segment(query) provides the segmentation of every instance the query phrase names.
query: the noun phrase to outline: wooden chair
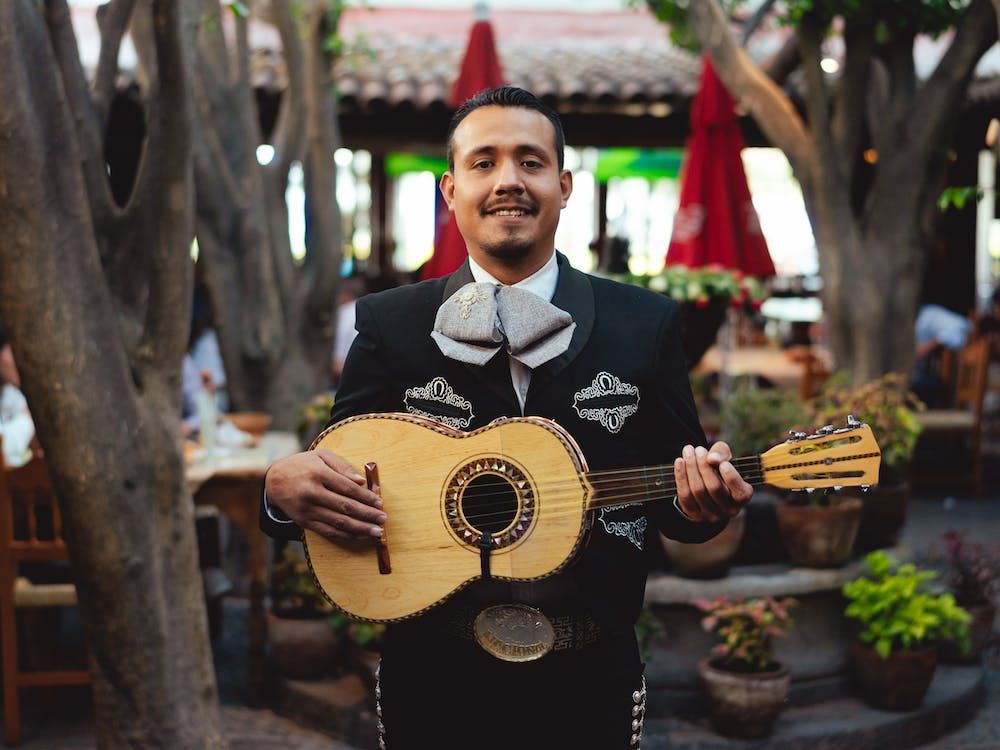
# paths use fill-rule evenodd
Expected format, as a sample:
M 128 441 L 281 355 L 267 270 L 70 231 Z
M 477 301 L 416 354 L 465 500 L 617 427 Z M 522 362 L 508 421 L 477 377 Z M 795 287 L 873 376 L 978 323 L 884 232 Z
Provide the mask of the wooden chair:
M 932 409 L 919 413 L 918 417 L 923 427 L 921 439 L 942 437 L 967 438 L 972 467 L 971 476 L 964 469 L 964 465 L 959 464 L 953 472 L 944 472 L 948 478 L 971 483 L 977 497 L 982 495 L 982 439 L 983 407 L 990 353 L 990 344 L 984 337 L 969 341 L 958 354 L 955 374 L 955 395 L 953 408 L 943 409 Z M 919 476 L 930 476 L 922 467 L 915 467 Z
M 86 670 L 50 669 L 35 671 L 21 671 L 18 646 L 17 609 L 31 607 L 76 606 L 78 600 L 74 584 L 35 584 L 17 574 L 20 562 L 68 561 L 68 551 L 62 536 L 61 515 L 42 454 L 36 453 L 28 463 L 18 468 L 4 467 L 0 458 L 0 583 L 0 644 L 2 648 L 2 671 L 4 714 L 4 741 L 8 746 L 21 743 L 20 691 L 21 687 L 86 684 L 90 681 L 89 674 Z

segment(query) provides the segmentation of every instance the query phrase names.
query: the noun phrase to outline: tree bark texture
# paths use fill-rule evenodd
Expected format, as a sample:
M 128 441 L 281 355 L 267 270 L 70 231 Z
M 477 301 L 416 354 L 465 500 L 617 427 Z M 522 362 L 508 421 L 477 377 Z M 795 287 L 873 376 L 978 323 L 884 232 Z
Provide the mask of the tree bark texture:
M 61 502 L 92 675 L 97 742 L 100 748 L 207 748 L 224 746 L 198 566 L 192 500 L 184 479 L 179 426 L 180 362 L 186 340 L 190 292 L 189 246 L 192 223 L 190 120 L 177 2 L 152 1 L 155 52 L 161 74 L 147 101 L 148 137 L 134 193 L 125 209 L 116 207 L 97 176 L 105 162 L 101 146 L 107 100 L 98 86 L 92 99 L 81 71 L 65 0 L 0 0 L 0 199 L 0 313 L 7 325 L 38 435 Z M 106 9 L 102 43 L 117 45 L 129 2 L 113 2 Z
M 203 1 L 195 65 L 196 134 L 195 147 L 197 225 L 200 259 L 209 291 L 233 408 L 269 411 L 277 428 L 294 427 L 295 408 L 329 385 L 342 241 L 341 220 L 335 196 L 334 152 L 340 141 L 330 73 L 332 58 L 323 45 L 330 30 L 328 15 L 322 8 L 308 11 L 296 22 L 289 0 L 273 0 L 265 10 L 280 32 L 288 76 L 273 140 L 275 156 L 267 166 L 256 163 L 256 148 L 262 141 L 251 85 L 245 19 L 236 19 L 236 44 L 230 50 L 218 24 L 203 21 L 221 13 L 215 0 Z M 293 263 L 288 232 L 288 212 L 285 197 L 290 166 L 299 160 L 304 164 L 309 226 L 306 255 L 302 263 Z
M 796 29 L 800 60 L 805 73 L 807 122 L 800 117 L 785 93 L 759 69 L 739 47 L 717 0 L 690 0 L 689 13 L 695 32 L 729 90 L 751 113 L 769 139 L 787 155 L 800 184 L 814 226 L 824 287 L 823 302 L 836 365 L 850 373 L 856 382 L 866 382 L 888 372 L 910 372 L 913 356 L 913 328 L 926 256 L 925 219 L 933 210 L 944 153 L 962 98 L 977 62 L 998 37 L 988 0 L 975 0 L 966 12 L 944 57 L 928 80 L 918 83 L 913 67 L 913 37 L 896 32 L 888 41 L 876 42 L 875 23 L 865 6 L 844 25 L 845 58 L 840 79 L 832 86 L 820 68 L 820 44 L 826 30 L 818 18 L 806 15 Z M 877 159 L 870 188 L 860 195 L 855 174 L 867 132 Z

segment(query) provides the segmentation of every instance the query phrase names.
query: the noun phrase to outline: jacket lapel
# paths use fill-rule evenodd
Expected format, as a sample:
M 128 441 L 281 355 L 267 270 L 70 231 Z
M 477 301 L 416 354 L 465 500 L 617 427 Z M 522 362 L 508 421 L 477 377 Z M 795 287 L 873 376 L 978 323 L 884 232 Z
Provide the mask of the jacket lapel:
M 559 276 L 552 303 L 571 315 L 576 325 L 569 347 L 564 353 L 537 368 L 533 372 L 529 392 L 542 384 L 553 380 L 576 358 L 588 342 L 593 330 L 596 316 L 594 294 L 590 281 L 587 275 L 573 268 L 563 254 L 557 253 L 559 268 Z

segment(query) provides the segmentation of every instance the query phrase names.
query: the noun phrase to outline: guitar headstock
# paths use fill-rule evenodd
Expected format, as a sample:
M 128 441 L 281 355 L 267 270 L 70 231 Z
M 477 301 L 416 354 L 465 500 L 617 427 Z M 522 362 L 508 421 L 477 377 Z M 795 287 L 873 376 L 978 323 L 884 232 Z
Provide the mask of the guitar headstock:
M 869 426 L 859 422 L 852 416 L 848 416 L 847 427 L 835 428 L 831 425 L 821 428 L 813 435 L 793 432 L 787 441 L 771 448 L 760 456 L 762 481 L 780 488 L 799 489 L 873 485 L 878 483 L 881 451 Z

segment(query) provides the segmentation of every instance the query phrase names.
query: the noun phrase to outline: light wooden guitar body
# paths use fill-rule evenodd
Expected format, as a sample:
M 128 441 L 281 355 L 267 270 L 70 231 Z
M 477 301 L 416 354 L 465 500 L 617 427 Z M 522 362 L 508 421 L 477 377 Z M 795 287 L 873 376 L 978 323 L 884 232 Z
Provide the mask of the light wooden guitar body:
M 528 581 L 556 573 L 571 561 L 584 540 L 590 513 L 600 507 L 652 500 L 670 500 L 676 492 L 671 464 L 588 473 L 581 451 L 569 434 L 554 422 L 538 417 L 505 418 L 468 434 L 430 420 L 399 413 L 362 415 L 339 422 L 319 436 L 311 448 L 326 448 L 348 460 L 359 474 L 377 473 L 387 519 L 383 545 L 373 539 L 334 544 L 310 530 L 305 532 L 306 555 L 316 580 L 333 603 L 351 616 L 378 622 L 400 620 L 422 613 L 481 576 L 485 561 L 493 578 Z M 757 456 L 732 459 L 745 481 L 790 489 L 876 485 L 881 453 L 869 427 L 848 416 L 848 426 L 838 429 L 828 425 L 812 435 L 801 433 Z
M 367 463 L 376 462 L 387 520 L 385 534 L 392 572 L 380 574 L 376 544 L 368 540 L 336 545 L 313 532 L 305 531 L 306 554 L 316 579 L 333 603 L 350 615 L 373 621 L 393 621 L 419 614 L 481 576 L 480 528 L 491 532 L 490 570 L 492 577 L 528 581 L 550 575 L 567 564 L 583 541 L 592 489 L 584 475 L 584 459 L 572 438 L 554 422 L 534 417 L 501 420 L 468 434 L 406 413 L 358 416 L 338 423 L 318 437 L 312 448 L 326 448 L 347 459 L 362 476 Z

